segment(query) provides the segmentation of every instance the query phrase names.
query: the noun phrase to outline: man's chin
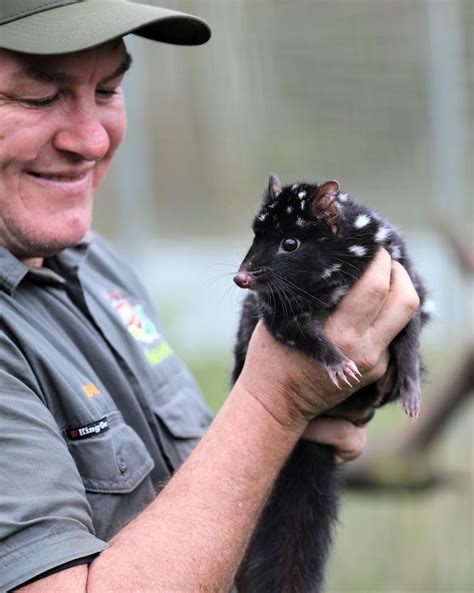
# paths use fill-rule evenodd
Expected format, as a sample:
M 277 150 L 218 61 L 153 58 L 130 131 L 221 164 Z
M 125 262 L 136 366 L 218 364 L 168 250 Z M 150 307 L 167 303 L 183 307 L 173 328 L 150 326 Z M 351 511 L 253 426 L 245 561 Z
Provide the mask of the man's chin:
M 26 261 L 46 258 L 55 256 L 66 248 L 73 247 L 83 242 L 88 232 L 88 228 L 86 231 L 78 234 L 67 237 L 49 238 L 43 241 L 39 240 L 29 240 L 27 245 L 23 245 L 15 249 L 12 249 L 12 253 L 21 261 Z

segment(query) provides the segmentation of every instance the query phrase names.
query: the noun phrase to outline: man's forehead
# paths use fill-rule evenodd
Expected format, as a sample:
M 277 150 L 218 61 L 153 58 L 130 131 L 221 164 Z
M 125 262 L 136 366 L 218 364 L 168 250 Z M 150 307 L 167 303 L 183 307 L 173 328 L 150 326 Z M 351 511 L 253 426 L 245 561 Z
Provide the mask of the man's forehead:
M 0 68 L 4 62 L 14 63 L 15 76 L 21 79 L 30 79 L 42 82 L 76 83 L 80 81 L 85 73 L 90 71 L 91 67 L 98 71 L 101 75 L 101 79 L 107 80 L 115 78 L 127 71 L 131 65 L 132 59 L 125 46 L 123 40 L 119 39 L 90 50 L 60 55 L 38 55 L 17 53 L 6 50 L 0 50 Z

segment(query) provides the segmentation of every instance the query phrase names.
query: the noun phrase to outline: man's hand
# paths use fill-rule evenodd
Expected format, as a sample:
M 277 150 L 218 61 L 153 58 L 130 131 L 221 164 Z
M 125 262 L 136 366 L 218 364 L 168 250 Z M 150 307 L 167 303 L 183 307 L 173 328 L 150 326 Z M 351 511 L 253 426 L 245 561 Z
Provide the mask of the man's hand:
M 328 320 L 325 329 L 328 336 L 358 367 L 362 375 L 359 383 L 339 389 L 331 382 L 322 364 L 276 342 L 260 321 L 257 326 L 250 342 L 244 368 L 238 380 L 241 386 L 254 397 L 283 425 L 304 428 L 311 419 L 334 407 L 362 386 L 380 379 L 386 371 L 389 357 L 387 349 L 390 343 L 409 321 L 419 306 L 419 298 L 406 271 L 398 262 L 393 262 L 386 250 L 381 250 L 367 270 L 351 289 Z
M 388 253 L 382 248 L 360 280 L 354 285 L 328 320 L 325 328 L 328 335 L 348 357 L 355 361 L 363 375 L 360 387 L 380 379 L 386 371 L 389 359 L 388 346 L 395 336 L 405 327 L 419 307 L 419 298 L 407 272 L 397 261 L 392 261 Z

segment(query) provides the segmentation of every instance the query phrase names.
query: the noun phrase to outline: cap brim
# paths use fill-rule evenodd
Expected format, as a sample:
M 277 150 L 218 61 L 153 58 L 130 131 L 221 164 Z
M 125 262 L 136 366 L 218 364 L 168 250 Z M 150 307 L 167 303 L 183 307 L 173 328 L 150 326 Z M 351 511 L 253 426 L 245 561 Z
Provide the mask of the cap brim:
M 204 20 L 191 15 L 154 6 L 125 2 L 80 2 L 45 11 L 2 25 L 0 33 L 0 47 L 14 51 L 37 54 L 61 54 L 90 49 L 129 33 L 133 33 L 152 40 L 181 45 L 199 45 L 208 41 L 211 35 L 210 27 Z

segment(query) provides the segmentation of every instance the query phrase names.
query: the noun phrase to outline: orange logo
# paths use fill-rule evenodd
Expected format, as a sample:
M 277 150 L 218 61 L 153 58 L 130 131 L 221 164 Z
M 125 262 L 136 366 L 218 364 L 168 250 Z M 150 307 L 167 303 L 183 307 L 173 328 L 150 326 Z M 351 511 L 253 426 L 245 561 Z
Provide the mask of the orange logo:
M 90 383 L 82 387 L 83 390 L 89 399 L 90 398 L 100 395 L 100 391 L 96 385 L 92 383 Z

